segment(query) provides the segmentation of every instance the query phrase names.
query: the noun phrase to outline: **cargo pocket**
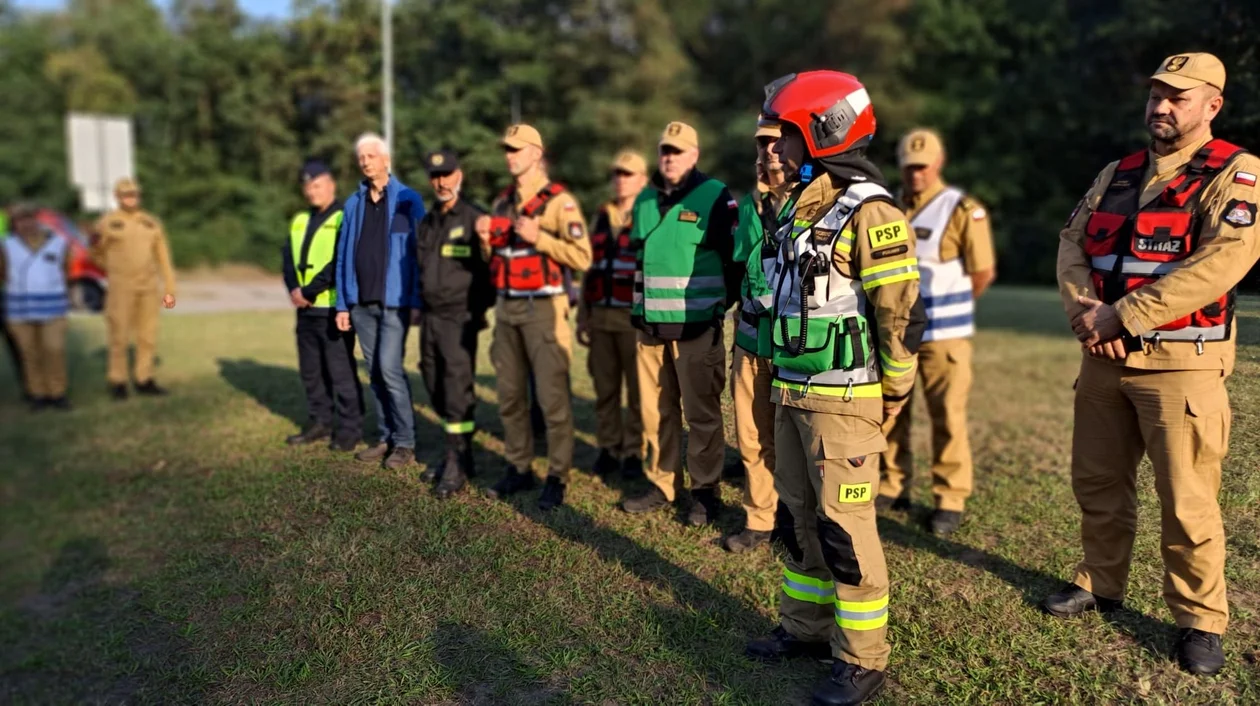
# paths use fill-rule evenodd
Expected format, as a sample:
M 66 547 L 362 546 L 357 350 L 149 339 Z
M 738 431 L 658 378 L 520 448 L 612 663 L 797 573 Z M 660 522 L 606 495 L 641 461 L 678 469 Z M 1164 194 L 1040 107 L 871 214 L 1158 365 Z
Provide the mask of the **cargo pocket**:
M 865 439 L 860 435 L 822 436 L 821 490 L 818 523 L 819 539 L 824 560 L 838 583 L 851 586 L 860 586 L 864 574 L 870 571 L 873 563 L 882 562 L 873 504 L 879 482 L 878 427 L 871 423 L 877 438 Z M 859 418 L 848 418 L 856 425 L 867 420 Z
M 1217 466 L 1226 454 L 1232 417 L 1227 392 L 1222 384 L 1214 389 L 1187 395 L 1185 405 L 1186 419 L 1183 467 L 1196 470 L 1205 465 Z
M 693 359 L 692 366 L 699 365 L 700 369 L 695 369 L 688 371 L 693 375 L 693 379 L 700 381 L 705 381 L 707 394 L 719 397 L 725 385 L 727 365 L 725 346 L 720 342 L 697 359 Z

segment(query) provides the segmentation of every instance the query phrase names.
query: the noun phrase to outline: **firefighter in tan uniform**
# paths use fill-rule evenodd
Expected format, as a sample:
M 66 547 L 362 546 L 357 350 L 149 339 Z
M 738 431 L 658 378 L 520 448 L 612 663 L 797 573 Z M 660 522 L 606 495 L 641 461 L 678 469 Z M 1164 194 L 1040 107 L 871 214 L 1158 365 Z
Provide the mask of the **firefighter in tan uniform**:
M 740 199 L 734 257 L 746 267 L 741 289 L 741 302 L 735 313 L 736 325 L 731 370 L 731 389 L 737 442 L 745 475 L 743 506 L 746 518 L 744 530 L 724 538 L 723 547 L 734 553 L 746 552 L 768 542 L 775 527 L 778 498 L 774 488 L 774 436 L 775 404 L 772 393 L 771 288 L 766 281 L 764 264 L 775 257 L 774 237 L 779 219 L 790 210 L 783 166 L 773 148 L 782 133 L 779 124 L 762 116 L 754 135 L 757 145 L 757 183 L 755 189 Z
M 490 257 L 491 277 L 498 291 L 491 356 L 497 375 L 497 389 L 505 436 L 505 456 L 509 464 L 504 477 L 489 490 L 490 497 L 504 497 L 532 487 L 535 481 L 530 468 L 534 452 L 534 437 L 530 426 L 528 380 L 532 371 L 546 424 L 549 470 L 538 504 L 545 511 L 562 505 L 573 453 L 574 427 L 568 379 L 571 357 L 572 335 L 568 321 L 569 301 L 563 268 L 582 271 L 591 264 L 591 249 L 579 203 L 564 187 L 549 180 L 543 168 L 544 143 L 538 131 L 527 124 L 510 125 L 500 143 L 514 183 L 495 200 L 490 215 L 477 219 L 476 228 L 485 254 Z
M 772 331 L 776 417 L 776 490 L 790 514 L 784 532 L 788 551 L 780 599 L 781 624 L 769 637 L 748 644 L 747 655 L 767 662 L 796 656 L 835 657 L 830 677 L 813 691 L 813 703 L 828 706 L 861 704 L 882 689 L 890 648 L 886 638 L 889 604 L 889 579 L 877 529 L 874 502 L 879 483 L 878 454 L 887 447 L 880 425 L 900 412 L 913 387 L 916 354 L 926 317 L 919 296 L 916 240 L 905 217 L 882 182 L 880 170 L 863 156 L 875 130 L 875 116 L 866 90 L 854 76 L 832 71 L 815 71 L 785 76 L 768 86 L 763 114 L 782 123 L 782 136 L 774 147 L 790 176 L 796 208 L 775 234 L 779 247 L 769 278 L 774 293 Z
M 636 359 L 636 331 L 631 320 L 636 259 L 630 240 L 633 204 L 647 182 L 646 162 L 638 153 L 628 150 L 618 153 L 611 166 L 612 200 L 602 206 L 592 228 L 591 241 L 593 255 L 591 269 L 584 275 L 578 314 L 577 341 L 589 348 L 588 367 L 595 389 L 596 436 L 600 452 L 593 471 L 604 478 L 618 470 L 627 479 L 642 476 L 643 441 Z M 623 413 L 623 388 L 627 402 Z
M 1160 506 L 1165 599 L 1180 630 L 1176 653 L 1180 667 L 1194 674 L 1212 675 L 1224 665 L 1221 641 L 1228 619 L 1224 565 L 1227 545 L 1217 499 L 1232 417 L 1224 382 L 1235 362 L 1234 288 L 1260 256 L 1260 233 L 1256 229 L 1260 160 L 1226 141 L 1211 138 L 1210 123 L 1222 107 L 1226 72 L 1219 59 L 1208 54 L 1181 54 L 1167 58 L 1152 77 L 1146 111 L 1150 148 L 1107 165 L 1071 216 L 1061 235 L 1058 263 L 1060 289 L 1073 328 L 1086 351 L 1077 383 L 1072 458 L 1072 486 L 1082 512 L 1083 557 L 1069 586 L 1044 600 L 1044 609 L 1059 617 L 1119 607 L 1125 593 L 1137 521 L 1136 470 L 1144 453 L 1151 459 Z
M 140 188 L 132 178 L 122 178 L 115 184 L 115 194 L 120 207 L 103 215 L 96 224 L 91 256 L 107 271 L 110 286 L 105 308 L 108 344 L 107 379 L 115 399 L 126 399 L 129 376 L 134 381 L 137 394 L 162 395 L 166 392 L 153 379 L 159 309 L 159 303 L 169 309 L 175 306 L 175 284 L 166 235 L 160 219 L 141 208 Z M 133 337 L 135 341 L 134 375 L 128 376 L 127 349 Z M 158 296 L 159 275 L 163 295 Z
M 972 336 L 974 332 L 974 302 L 995 279 L 995 262 L 988 212 L 977 200 L 940 179 L 946 153 L 937 133 L 919 128 L 905 135 L 898 146 L 898 158 L 903 180 L 901 201 L 916 237 L 921 276 L 920 287 L 928 318 L 919 357 L 919 377 L 931 419 L 934 511 L 928 525 L 936 536 L 950 536 L 961 525 L 966 500 L 973 489 L 973 465 L 967 430 L 967 404 L 972 381 Z M 889 449 L 882 454 L 883 469 L 877 508 L 909 509 L 913 463 L 911 444 L 911 405 L 905 405 L 888 435 Z

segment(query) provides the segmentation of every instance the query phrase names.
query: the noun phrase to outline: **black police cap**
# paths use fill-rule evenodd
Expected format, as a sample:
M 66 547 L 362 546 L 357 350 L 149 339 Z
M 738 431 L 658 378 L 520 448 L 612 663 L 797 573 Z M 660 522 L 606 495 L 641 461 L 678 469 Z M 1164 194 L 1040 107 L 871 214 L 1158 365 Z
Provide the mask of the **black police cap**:
M 426 170 L 430 176 L 451 173 L 460 167 L 457 154 L 450 150 L 439 150 L 431 153 L 426 157 L 425 162 Z

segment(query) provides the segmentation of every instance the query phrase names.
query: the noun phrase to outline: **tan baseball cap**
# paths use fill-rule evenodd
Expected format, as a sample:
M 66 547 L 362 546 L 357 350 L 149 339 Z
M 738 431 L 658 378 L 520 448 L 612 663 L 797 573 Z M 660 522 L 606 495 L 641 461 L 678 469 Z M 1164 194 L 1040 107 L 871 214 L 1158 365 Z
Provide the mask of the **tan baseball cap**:
M 535 128 L 527 124 L 516 124 L 508 127 L 499 145 L 515 149 L 520 149 L 530 145 L 544 149 L 544 144 L 540 134 Z
M 924 128 L 918 128 L 910 132 L 903 137 L 898 146 L 897 152 L 899 167 L 916 166 L 931 166 L 944 156 L 944 148 L 941 138 L 935 131 Z
M 763 114 L 758 117 L 757 129 L 754 134 L 754 138 L 767 137 L 780 138 L 782 135 L 781 122 L 768 118 Z
M 114 193 L 117 195 L 127 193 L 139 193 L 141 190 L 137 182 L 132 177 L 124 177 L 117 180 L 114 187 Z
M 623 171 L 635 174 L 646 174 L 647 168 L 645 159 L 638 153 L 632 150 L 623 150 L 617 154 L 610 166 L 610 171 Z
M 1164 60 L 1151 79 L 1159 81 L 1179 90 L 1185 90 L 1195 88 L 1204 84 L 1209 84 L 1222 91 L 1225 87 L 1226 73 L 1223 63 L 1214 55 L 1207 53 L 1188 53 L 1170 56 Z
M 697 131 L 688 124 L 678 121 L 673 121 L 668 124 L 664 130 L 660 139 L 659 145 L 664 146 L 668 145 L 684 151 L 699 148 L 699 141 Z

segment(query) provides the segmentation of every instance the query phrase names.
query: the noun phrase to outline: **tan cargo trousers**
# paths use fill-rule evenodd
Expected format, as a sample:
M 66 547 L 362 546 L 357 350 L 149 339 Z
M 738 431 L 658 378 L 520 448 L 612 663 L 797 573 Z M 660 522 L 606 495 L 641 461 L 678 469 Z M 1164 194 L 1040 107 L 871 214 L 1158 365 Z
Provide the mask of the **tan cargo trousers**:
M 972 361 L 972 341 L 967 338 L 923 343 L 919 351 L 919 392 L 925 396 L 931 420 L 933 491 L 936 509 L 962 512 L 973 488 L 973 463 L 967 428 L 967 407 L 973 378 Z M 882 455 L 883 471 L 879 494 L 894 498 L 904 494 L 908 495 L 913 473 L 913 454 L 911 445 L 912 405 L 906 403 L 888 435 L 888 450 Z
M 637 341 L 637 362 L 644 444 L 647 451 L 644 461 L 644 474 L 672 502 L 682 488 L 682 424 L 684 413 L 689 430 L 687 456 L 687 469 L 691 477 L 691 489 L 716 488 L 721 476 L 725 444 L 720 396 L 725 383 L 725 349 L 720 325 L 715 332 L 708 331 L 689 341 L 662 340 L 639 331 Z
M 868 669 L 885 670 L 891 649 L 886 639 L 889 601 L 889 578 L 876 524 L 874 501 L 879 481 L 878 453 L 886 446 L 878 420 L 857 416 L 816 413 L 781 405 L 777 409 L 775 432 L 776 465 L 775 481 L 780 501 L 789 509 L 792 527 L 783 527 L 788 550 L 780 599 L 781 624 L 788 632 L 805 641 L 831 641 L 833 656 Z
M 642 458 L 643 435 L 637 375 L 637 332 L 630 323 L 630 308 L 592 307 L 589 313 L 590 347 L 587 363 L 596 393 L 595 407 L 597 444 L 619 460 L 629 457 Z M 627 403 L 623 411 L 623 388 Z
M 746 515 L 746 529 L 767 532 L 773 530 L 778 497 L 774 487 L 775 449 L 775 405 L 771 396 L 771 385 L 773 378 L 773 367 L 770 361 L 736 345 L 734 349 L 732 366 L 731 383 L 737 441 L 746 476 L 743 504 Z
M 45 321 L 9 322 L 7 326 L 22 359 L 23 384 L 28 395 L 35 399 L 56 399 L 66 396 L 67 386 L 66 340 L 68 320 L 65 316 Z
M 1178 626 L 1222 635 L 1228 623 L 1225 575 L 1226 540 L 1217 498 L 1221 482 L 1221 462 L 1227 451 L 1231 416 L 1223 371 L 1148 371 L 1132 369 L 1085 357 L 1076 388 L 1072 459 L 1072 486 L 1082 512 L 1081 529 L 1084 559 L 1076 568 L 1073 583 L 1103 597 L 1119 599 L 1125 594 L 1137 522 L 1136 470 L 1144 453 L 1151 459 L 1161 511 L 1161 551 L 1165 568 L 1163 594 Z
M 528 377 L 531 369 L 535 377 L 537 397 L 545 418 L 549 468 L 548 473 L 566 483 L 571 466 L 574 443 L 574 428 L 568 374 L 571 360 L 571 331 L 568 321 L 568 303 L 564 295 L 544 298 L 500 300 L 496 308 L 491 354 L 497 377 L 496 386 L 504 432 L 505 459 L 522 472 L 528 472 L 534 457 L 534 440 L 530 422 Z
M 157 332 L 161 298 L 156 289 L 127 290 L 121 289 L 111 289 L 107 295 L 104 314 L 107 327 L 108 361 L 107 366 L 107 379 L 110 385 L 126 385 L 129 379 L 128 362 L 128 347 L 133 338 L 135 342 L 134 381 L 139 385 L 153 380 L 157 338 Z

